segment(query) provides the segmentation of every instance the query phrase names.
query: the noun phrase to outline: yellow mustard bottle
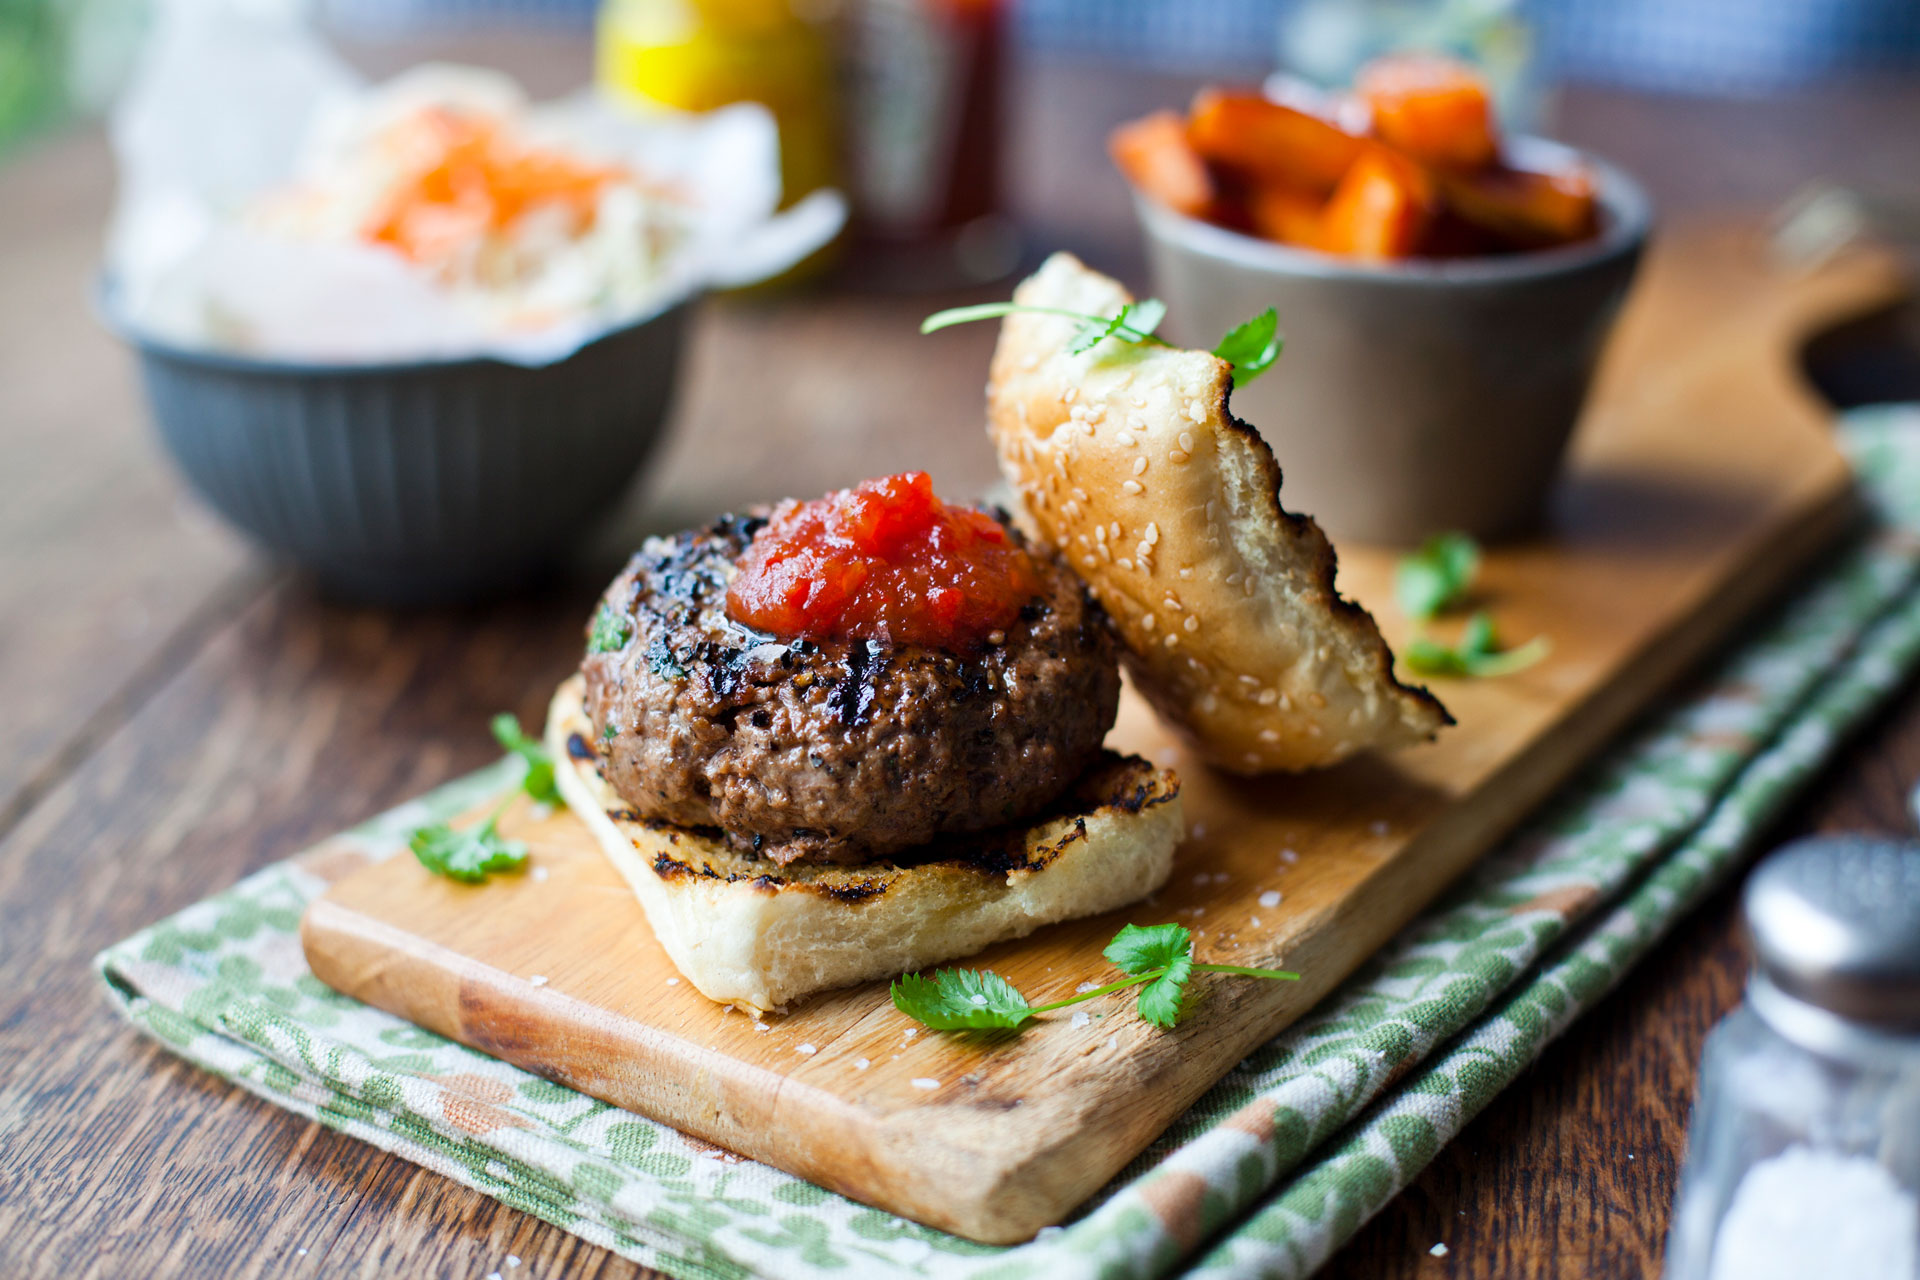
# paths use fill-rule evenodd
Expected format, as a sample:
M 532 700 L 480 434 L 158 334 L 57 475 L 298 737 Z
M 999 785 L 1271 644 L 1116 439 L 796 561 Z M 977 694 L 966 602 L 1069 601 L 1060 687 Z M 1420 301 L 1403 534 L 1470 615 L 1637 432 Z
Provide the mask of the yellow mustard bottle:
M 599 12 L 596 75 L 601 88 L 616 98 L 702 112 L 740 101 L 756 101 L 768 107 L 779 128 L 783 207 L 838 180 L 838 136 L 831 37 L 823 0 L 605 0 Z

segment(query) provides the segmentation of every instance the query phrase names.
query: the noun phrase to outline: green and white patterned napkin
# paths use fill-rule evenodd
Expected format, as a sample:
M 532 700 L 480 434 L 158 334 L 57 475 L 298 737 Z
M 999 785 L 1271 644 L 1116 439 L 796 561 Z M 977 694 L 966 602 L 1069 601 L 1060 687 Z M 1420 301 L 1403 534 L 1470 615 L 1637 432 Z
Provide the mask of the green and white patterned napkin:
M 1920 409 L 1884 409 L 1851 415 L 1842 433 L 1879 521 L 1679 704 L 1653 716 L 1301 1022 L 1253 1054 L 1183 1116 L 1073 1223 L 1013 1249 L 983 1247 L 874 1210 L 475 1052 L 331 991 L 309 973 L 295 932 L 303 907 L 326 887 L 294 857 L 105 951 L 96 962 L 119 1009 L 178 1054 L 284 1107 L 403 1156 L 641 1262 L 681 1277 L 919 1276 L 942 1280 L 1164 1276 L 1185 1267 L 1208 1277 L 1303 1276 L 1314 1270 L 1703 895 L 1728 875 L 1840 739 L 1920 661 Z M 516 781 L 518 764 L 502 761 L 323 845 L 387 857 L 421 822 L 460 812 Z

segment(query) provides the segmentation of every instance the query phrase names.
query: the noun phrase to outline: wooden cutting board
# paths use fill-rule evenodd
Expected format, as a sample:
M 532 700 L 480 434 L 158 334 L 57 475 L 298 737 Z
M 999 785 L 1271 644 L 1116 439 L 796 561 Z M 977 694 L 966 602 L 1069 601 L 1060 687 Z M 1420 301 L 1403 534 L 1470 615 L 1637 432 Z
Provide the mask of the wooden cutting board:
M 314 973 L 335 988 L 523 1067 L 869 1203 L 978 1240 L 1013 1243 L 1070 1214 L 1236 1062 L 1314 1005 L 1635 715 L 1836 539 L 1854 514 L 1848 472 L 1828 439 L 1829 418 L 1799 377 L 1796 351 L 1810 333 L 1898 298 L 1901 278 L 1890 257 L 1860 250 L 1804 274 L 1769 266 L 1756 235 L 1727 228 L 1673 234 L 1653 253 L 1609 355 L 1547 538 L 1489 556 L 1480 595 L 1510 638 L 1550 637 L 1551 659 L 1508 679 L 1434 683 L 1460 722 L 1434 745 L 1301 778 L 1227 779 L 1189 760 L 1130 691 L 1110 742 L 1178 769 L 1192 833 L 1157 901 L 995 947 L 970 962 L 1002 973 L 1038 1004 L 1108 972 L 1099 951 L 1121 923 L 1181 920 L 1195 931 L 1200 959 L 1300 970 L 1298 984 L 1202 977 L 1192 1013 L 1170 1034 L 1139 1022 L 1125 993 L 1090 1003 L 1085 1027 L 1060 1016 L 989 1045 L 922 1031 L 892 1008 L 881 983 L 819 996 L 762 1026 L 708 1002 L 675 974 L 628 889 L 574 817 L 509 815 L 507 831 L 530 842 L 547 878 L 505 877 L 477 889 L 434 878 L 405 856 L 349 873 L 309 908 L 302 932 Z M 1340 587 L 1374 609 L 1396 646 L 1406 633 L 1391 604 L 1391 553 L 1344 547 Z

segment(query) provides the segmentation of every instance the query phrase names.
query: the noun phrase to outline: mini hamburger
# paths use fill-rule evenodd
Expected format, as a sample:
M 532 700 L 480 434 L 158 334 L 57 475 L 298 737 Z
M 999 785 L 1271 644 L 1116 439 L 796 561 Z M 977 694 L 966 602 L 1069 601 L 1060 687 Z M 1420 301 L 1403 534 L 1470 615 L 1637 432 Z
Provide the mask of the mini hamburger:
M 1018 516 L 941 502 L 924 473 L 893 476 L 647 542 L 600 599 L 580 671 L 556 692 L 546 730 L 562 791 L 634 890 L 670 959 L 710 999 L 765 1010 L 816 991 L 919 969 L 1068 918 L 1104 913 L 1164 884 L 1184 828 L 1175 774 L 1102 748 L 1117 711 L 1122 659 L 1151 700 L 1214 760 L 1241 771 L 1311 765 L 1428 736 L 1446 721 L 1437 701 L 1393 681 L 1390 656 L 1368 616 L 1332 593 L 1333 554 L 1314 524 L 1279 508 L 1277 471 L 1257 434 L 1225 413 L 1228 365 L 1203 352 L 1128 350 L 1123 382 L 1096 352 L 1067 355 L 1072 335 L 1009 318 L 989 391 L 991 430 L 1023 509 Z M 1138 475 L 1125 456 L 1155 430 L 1198 466 L 1154 505 L 1139 482 L 1091 488 L 1102 474 Z M 1058 255 L 1022 291 L 1103 287 L 1124 302 L 1117 285 Z M 1265 486 L 1265 504 L 1236 489 L 1210 508 L 1205 486 Z M 1108 401 L 1106 431 L 1070 406 Z M 1266 469 L 1228 473 L 1243 452 L 1266 453 Z M 1152 593 L 1191 600 L 1191 626 Z

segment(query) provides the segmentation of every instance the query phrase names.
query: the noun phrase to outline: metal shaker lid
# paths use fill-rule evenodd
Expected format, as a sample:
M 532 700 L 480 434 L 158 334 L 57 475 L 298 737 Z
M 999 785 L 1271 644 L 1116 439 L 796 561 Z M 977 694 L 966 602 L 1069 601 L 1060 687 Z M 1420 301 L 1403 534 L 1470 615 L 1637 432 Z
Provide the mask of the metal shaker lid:
M 1797 841 L 1767 858 L 1748 880 L 1743 895 L 1744 914 L 1760 970 L 1780 991 L 1845 1018 L 1899 1031 L 1920 1031 L 1920 844 L 1856 836 L 1824 836 Z

